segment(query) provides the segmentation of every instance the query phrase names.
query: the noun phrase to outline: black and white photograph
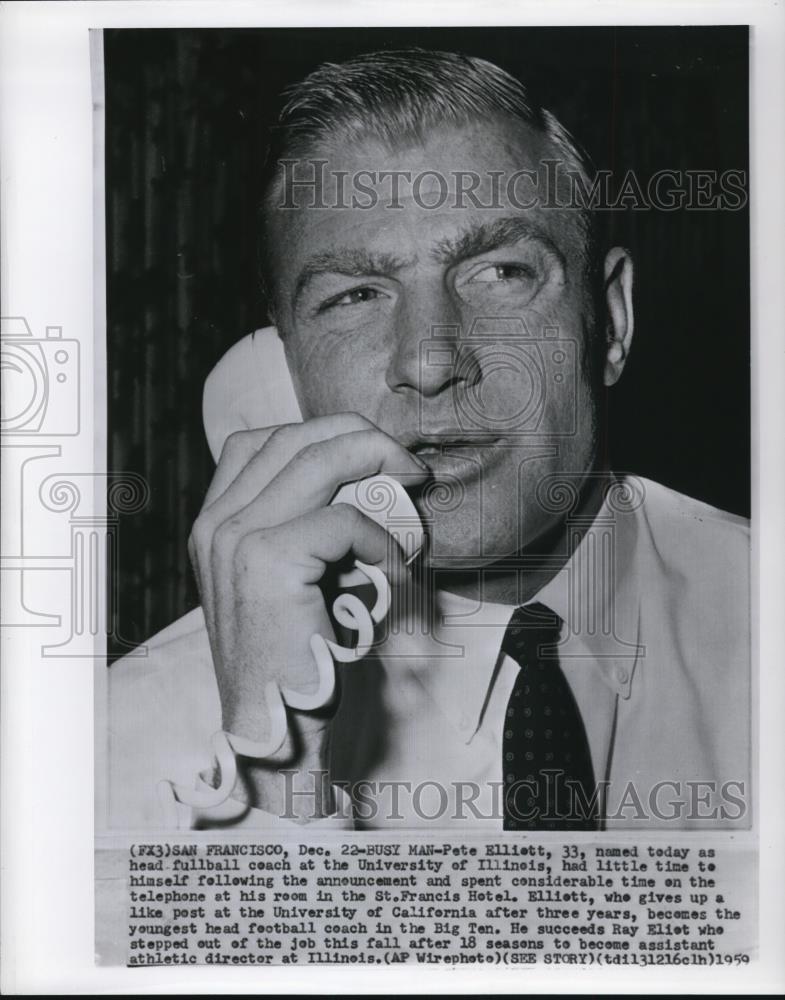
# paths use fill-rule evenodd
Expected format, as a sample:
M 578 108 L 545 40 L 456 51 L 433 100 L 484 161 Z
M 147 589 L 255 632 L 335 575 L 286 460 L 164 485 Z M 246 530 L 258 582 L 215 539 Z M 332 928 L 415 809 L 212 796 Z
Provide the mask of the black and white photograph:
M 109 827 L 199 829 L 342 821 L 354 829 L 478 826 L 488 830 L 746 829 L 752 806 L 750 775 L 748 36 L 746 28 L 254 31 L 114 31 L 105 34 L 109 467 L 139 474 L 149 486 L 148 506 L 119 526 L 116 636 L 129 649 L 109 666 Z
M 2 753 L 3 993 L 142 993 L 777 993 L 785 982 L 782 927 L 783 597 L 783 316 L 782 13 L 774 3 L 594 7 L 569 0 L 427 10 L 404 1 L 381 13 L 364 5 L 155 3 L 7 3 L 0 11 L 0 221 L 2 225 Z

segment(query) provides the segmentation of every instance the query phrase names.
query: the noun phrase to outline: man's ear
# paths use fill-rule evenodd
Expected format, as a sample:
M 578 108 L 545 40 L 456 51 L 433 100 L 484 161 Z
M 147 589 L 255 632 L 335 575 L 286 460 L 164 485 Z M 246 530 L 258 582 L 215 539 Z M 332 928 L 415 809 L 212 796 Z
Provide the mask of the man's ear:
M 633 334 L 634 322 L 632 293 L 633 289 L 633 263 L 628 251 L 619 247 L 614 247 L 606 254 L 604 271 L 607 313 L 606 342 L 607 346 L 606 351 L 603 377 L 605 386 L 613 386 L 621 376 L 629 351 Z

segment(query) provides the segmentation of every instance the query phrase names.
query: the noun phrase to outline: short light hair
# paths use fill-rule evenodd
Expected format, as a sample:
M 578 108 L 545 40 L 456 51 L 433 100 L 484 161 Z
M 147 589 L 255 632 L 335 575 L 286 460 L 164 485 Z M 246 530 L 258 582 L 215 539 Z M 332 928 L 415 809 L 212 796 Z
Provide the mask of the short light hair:
M 261 254 L 262 276 L 272 306 L 274 261 L 280 258 L 268 239 L 268 224 L 273 195 L 280 177 L 279 162 L 312 155 L 322 142 L 356 142 L 375 137 L 393 149 L 404 140 L 423 140 L 432 129 L 446 125 L 459 126 L 495 118 L 516 120 L 546 137 L 571 170 L 576 171 L 588 186 L 595 171 L 590 158 L 553 114 L 532 100 L 526 87 L 514 77 L 489 61 L 463 54 L 415 49 L 372 52 L 355 57 L 341 64 L 326 63 L 284 92 L 285 102 L 276 125 L 272 127 L 268 153 L 262 181 L 262 241 Z M 588 275 L 593 279 L 597 264 L 594 212 L 585 207 L 578 209 Z

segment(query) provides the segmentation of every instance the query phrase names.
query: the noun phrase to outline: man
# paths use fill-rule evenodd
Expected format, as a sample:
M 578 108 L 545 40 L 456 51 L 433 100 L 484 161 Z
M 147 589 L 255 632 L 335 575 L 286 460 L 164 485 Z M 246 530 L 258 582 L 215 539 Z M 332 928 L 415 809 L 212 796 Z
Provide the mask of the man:
M 354 559 L 382 567 L 395 588 L 393 610 L 368 657 L 341 670 L 338 694 L 319 710 L 286 709 L 286 740 L 271 756 L 236 753 L 237 776 L 220 803 L 198 808 L 199 796 L 181 795 L 173 822 L 192 828 L 339 822 L 374 828 L 459 824 L 504 829 L 599 829 L 746 825 L 749 757 L 747 535 L 742 521 L 642 479 L 613 477 L 603 450 L 604 394 L 621 376 L 633 337 L 632 260 L 621 247 L 606 247 L 584 196 L 591 183 L 589 167 L 569 134 L 508 75 L 486 62 L 451 53 L 376 53 L 318 70 L 292 91 L 274 136 L 263 197 L 263 239 L 269 300 L 305 422 L 238 432 L 227 440 L 190 542 L 203 607 L 150 642 L 147 660 L 124 660 L 110 669 L 110 824 L 129 827 L 162 825 L 155 783 L 200 788 L 225 784 L 209 738 L 217 731 L 262 744 L 272 729 L 270 687 L 308 694 L 318 687 L 311 637 L 336 635 L 329 613 L 338 571 Z M 382 472 L 404 483 L 425 525 L 428 544 L 410 567 L 382 527 L 352 506 L 330 503 L 341 485 Z

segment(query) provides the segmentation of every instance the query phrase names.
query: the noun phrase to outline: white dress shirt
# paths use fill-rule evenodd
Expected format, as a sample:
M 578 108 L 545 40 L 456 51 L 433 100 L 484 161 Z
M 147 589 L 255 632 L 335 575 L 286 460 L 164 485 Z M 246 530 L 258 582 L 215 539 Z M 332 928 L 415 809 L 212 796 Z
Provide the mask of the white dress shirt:
M 559 571 L 533 599 L 557 612 L 562 621 L 558 658 L 583 716 L 606 829 L 749 827 L 750 707 L 748 537 L 746 522 L 641 478 L 629 477 L 610 489 L 591 526 L 573 525 L 584 537 Z M 371 656 L 341 668 L 341 700 L 333 727 L 329 778 L 346 791 L 336 823 L 367 829 L 461 827 L 501 832 L 502 746 L 506 709 L 519 665 L 499 652 L 514 607 L 470 600 L 440 591 L 430 612 L 395 607 Z M 109 737 L 108 828 L 128 830 L 162 826 L 162 815 L 154 787 L 162 777 L 192 786 L 196 775 L 213 767 L 209 738 L 220 726 L 219 700 L 202 613 L 197 608 L 146 644 L 146 656 L 128 656 L 109 668 Z M 180 806 L 178 823 L 182 828 L 272 826 L 287 822 L 229 799 L 220 809 L 198 812 Z

